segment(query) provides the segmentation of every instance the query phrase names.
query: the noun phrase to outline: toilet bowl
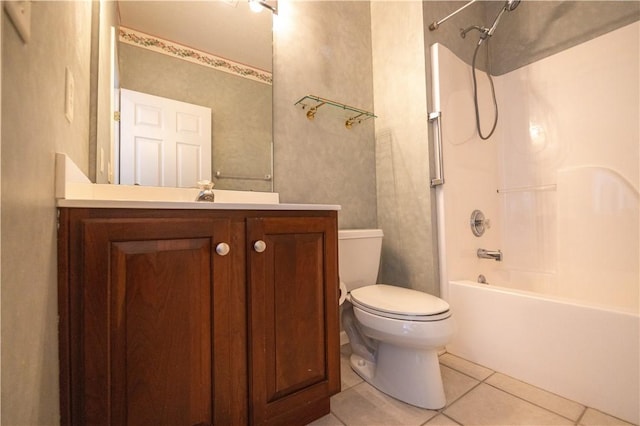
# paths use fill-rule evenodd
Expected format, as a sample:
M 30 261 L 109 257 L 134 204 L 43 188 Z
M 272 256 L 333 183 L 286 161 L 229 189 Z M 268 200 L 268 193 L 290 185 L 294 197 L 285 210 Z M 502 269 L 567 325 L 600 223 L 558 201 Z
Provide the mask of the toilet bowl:
M 404 402 L 423 408 L 436 409 L 444 407 L 446 403 L 437 352 L 451 339 L 454 332 L 454 323 L 447 302 L 429 294 L 393 285 L 376 284 L 382 236 L 382 230 L 340 230 L 339 235 L 339 264 L 341 281 L 349 292 L 342 306 L 342 325 L 347 334 L 352 350 L 350 361 L 351 368 L 366 381 L 381 391 Z

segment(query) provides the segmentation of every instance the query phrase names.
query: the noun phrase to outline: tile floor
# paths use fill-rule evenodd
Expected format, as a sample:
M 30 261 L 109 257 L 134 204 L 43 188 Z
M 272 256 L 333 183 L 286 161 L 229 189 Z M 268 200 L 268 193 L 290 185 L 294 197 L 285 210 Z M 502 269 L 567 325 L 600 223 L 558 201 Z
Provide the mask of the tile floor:
M 437 411 L 422 409 L 398 401 L 378 391 L 360 378 L 349 366 L 349 345 L 343 345 L 341 365 L 342 373 L 342 391 L 331 399 L 331 413 L 312 423 L 313 426 L 389 426 L 412 425 L 420 426 L 479 425 L 579 425 L 587 426 L 631 425 L 621 420 L 517 380 L 447 353 L 441 355 L 440 361 L 447 402 L 447 406 Z

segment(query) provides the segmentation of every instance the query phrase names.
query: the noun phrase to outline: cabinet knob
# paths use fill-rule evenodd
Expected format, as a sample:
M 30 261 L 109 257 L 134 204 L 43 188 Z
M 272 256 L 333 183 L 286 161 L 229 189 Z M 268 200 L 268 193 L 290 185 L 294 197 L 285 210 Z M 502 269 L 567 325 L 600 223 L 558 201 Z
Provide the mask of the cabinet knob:
M 253 246 L 255 251 L 259 253 L 261 253 L 265 251 L 266 249 L 266 244 L 263 240 L 259 240 L 255 242 Z
M 228 244 L 226 243 L 219 243 L 216 247 L 216 253 L 221 256 L 225 256 L 230 252 L 230 248 Z

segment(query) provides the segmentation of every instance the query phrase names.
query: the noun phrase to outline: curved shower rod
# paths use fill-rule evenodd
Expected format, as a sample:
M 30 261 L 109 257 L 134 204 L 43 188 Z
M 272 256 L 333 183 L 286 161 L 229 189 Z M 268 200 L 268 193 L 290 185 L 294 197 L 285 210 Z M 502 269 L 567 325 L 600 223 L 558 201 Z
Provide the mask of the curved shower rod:
M 432 31 L 436 30 L 440 25 L 446 21 L 466 8 L 477 1 L 478 0 L 471 0 L 466 4 L 461 7 L 447 16 L 438 21 L 435 21 L 429 25 L 429 30 Z
M 503 7 L 497 16 L 490 28 L 487 28 L 475 26 L 470 27 L 462 32 L 461 34 L 463 38 L 470 29 L 478 29 L 482 34 L 480 43 L 485 39 L 492 36 L 498 24 L 503 13 L 507 11 L 513 11 L 519 4 L 521 0 L 506 0 Z M 429 30 L 432 31 L 436 30 L 440 25 L 478 0 L 472 0 L 439 21 L 435 21 L 429 25 Z

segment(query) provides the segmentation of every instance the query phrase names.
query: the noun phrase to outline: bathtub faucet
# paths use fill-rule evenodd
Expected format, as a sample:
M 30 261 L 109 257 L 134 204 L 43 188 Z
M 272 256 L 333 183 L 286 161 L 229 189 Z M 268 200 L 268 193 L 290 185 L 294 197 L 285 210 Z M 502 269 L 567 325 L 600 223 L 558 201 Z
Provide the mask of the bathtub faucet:
M 478 258 L 491 259 L 493 259 L 497 261 L 502 261 L 502 252 L 499 250 L 487 250 L 481 248 L 477 250 L 477 254 Z

